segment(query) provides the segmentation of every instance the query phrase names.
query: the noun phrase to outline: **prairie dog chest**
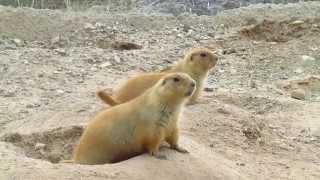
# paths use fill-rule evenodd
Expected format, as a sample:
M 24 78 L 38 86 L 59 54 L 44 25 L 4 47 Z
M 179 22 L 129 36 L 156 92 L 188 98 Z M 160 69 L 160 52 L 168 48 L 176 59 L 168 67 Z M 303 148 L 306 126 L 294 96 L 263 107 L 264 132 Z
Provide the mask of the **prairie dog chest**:
M 157 128 L 171 129 L 171 128 L 175 127 L 175 126 L 177 122 L 179 112 L 175 109 L 169 108 L 166 106 L 160 106 L 157 108 L 148 108 L 148 111 L 144 112 L 145 119 L 147 116 L 148 123 L 150 123 L 150 125 L 154 126 Z

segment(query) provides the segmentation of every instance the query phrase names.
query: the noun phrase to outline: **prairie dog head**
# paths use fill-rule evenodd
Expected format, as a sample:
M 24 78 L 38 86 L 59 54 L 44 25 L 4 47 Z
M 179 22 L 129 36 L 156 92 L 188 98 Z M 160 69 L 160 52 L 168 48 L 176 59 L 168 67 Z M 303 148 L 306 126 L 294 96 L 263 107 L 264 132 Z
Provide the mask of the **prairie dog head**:
M 196 48 L 192 50 L 184 57 L 184 66 L 191 72 L 201 74 L 206 74 L 209 70 L 215 66 L 218 60 L 218 58 L 211 50 L 204 48 Z
M 157 94 L 159 94 L 160 100 L 173 101 L 182 100 L 182 101 L 186 99 L 192 95 L 196 88 L 196 83 L 188 74 L 184 73 L 170 73 L 166 75 L 165 75 L 162 79 L 158 81 L 156 89 Z

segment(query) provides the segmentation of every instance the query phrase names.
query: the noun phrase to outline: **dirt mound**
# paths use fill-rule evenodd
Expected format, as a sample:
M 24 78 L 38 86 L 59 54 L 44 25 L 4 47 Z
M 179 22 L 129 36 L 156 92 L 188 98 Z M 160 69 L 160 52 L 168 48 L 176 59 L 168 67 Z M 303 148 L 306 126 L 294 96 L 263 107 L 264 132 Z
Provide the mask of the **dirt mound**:
M 242 93 L 234 94 L 222 92 L 218 92 L 216 95 L 216 98 L 223 102 L 227 104 L 232 104 L 240 108 L 244 109 L 253 113 L 262 114 L 276 112 L 282 111 L 288 109 L 292 109 L 295 105 L 291 103 L 288 101 L 284 101 L 279 98 L 264 96 L 257 95 L 253 93 Z
M 74 147 L 78 141 L 84 129 L 82 126 L 74 126 L 70 127 L 64 128 L 63 127 L 41 132 L 38 132 L 30 134 L 26 134 L 13 133 L 4 135 L 2 138 L 3 141 L 12 143 L 17 146 L 23 149 L 26 156 L 32 158 L 37 159 L 41 159 L 49 161 L 53 163 L 57 163 L 63 159 L 70 159 L 73 151 Z
M 0 149 L 0 154 L 8 153 L 10 155 L 15 154 L 14 157 L 8 156 L 4 160 L 15 158 L 21 158 L 20 152 L 23 152 L 28 158 L 22 157 L 15 166 L 16 170 L 9 177 L 21 177 L 23 174 L 25 179 L 34 179 L 34 175 L 37 174 L 37 179 L 45 179 L 55 177 L 73 177 L 72 179 L 80 177 L 96 178 L 103 177 L 112 177 L 112 179 L 126 179 L 130 177 L 130 179 L 148 179 L 152 177 L 156 179 L 186 179 L 190 178 L 219 179 L 247 179 L 246 176 L 240 174 L 236 164 L 229 160 L 218 154 L 212 153 L 210 149 L 204 147 L 190 138 L 181 137 L 181 144 L 191 152 L 188 154 L 182 154 L 168 148 L 161 147 L 161 153 L 165 154 L 168 158 L 167 160 L 160 160 L 146 154 L 141 155 L 119 163 L 94 166 L 80 165 L 65 163 L 54 164 L 63 159 L 70 159 L 72 151 L 80 136 L 84 128 L 81 126 L 72 126 L 68 127 L 64 127 L 28 134 L 13 133 L 4 135 L 1 139 L 5 142 L 10 143 L 16 146 L 7 145 L 0 141 L 0 147 L 5 146 L 6 148 Z M 41 159 L 52 163 L 47 163 L 38 160 Z M 44 169 L 49 172 L 44 173 L 40 170 Z M 30 168 L 22 168 L 27 166 Z M 6 172 L 5 175 L 10 173 Z
M 311 19 L 297 20 L 299 19 L 293 20 L 294 19 L 288 20 L 281 20 L 279 21 L 271 19 L 265 19 L 258 23 L 251 25 L 247 26 L 240 30 L 240 34 L 248 38 L 255 40 L 263 40 L 273 42 L 286 42 L 290 40 L 295 38 L 299 38 L 307 34 L 314 33 L 320 33 L 320 18 L 309 18 Z

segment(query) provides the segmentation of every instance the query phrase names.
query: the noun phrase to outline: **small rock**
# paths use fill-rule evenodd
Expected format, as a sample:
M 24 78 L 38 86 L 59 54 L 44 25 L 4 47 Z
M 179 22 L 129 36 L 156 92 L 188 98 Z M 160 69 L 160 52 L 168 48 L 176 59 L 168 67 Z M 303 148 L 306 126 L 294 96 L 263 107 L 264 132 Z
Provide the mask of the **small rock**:
M 236 53 L 236 50 L 233 48 L 229 48 L 224 50 L 223 50 L 222 54 L 231 54 Z
M 204 91 L 209 92 L 213 92 L 214 90 L 214 88 L 212 87 L 206 87 L 205 86 Z
M 66 50 L 61 48 L 57 48 L 59 49 L 55 49 L 55 53 L 56 51 L 59 55 L 66 56 L 67 54 Z
M 26 108 L 33 108 L 37 106 L 34 104 L 28 104 L 27 103 Z
M 224 114 L 231 114 L 231 111 L 229 107 L 225 105 L 224 106 L 217 109 L 217 112 Z
M 116 41 L 112 43 L 111 46 L 113 49 L 120 50 L 129 50 L 142 49 L 142 46 L 134 43 L 128 42 L 118 41 Z
M 293 25 L 299 25 L 304 24 L 304 21 L 298 20 L 294 21 L 290 24 Z
M 299 100 L 305 100 L 306 96 L 306 92 L 302 89 L 295 89 L 297 90 L 293 90 L 291 93 L 291 97 Z
M 121 58 L 120 57 L 115 55 L 114 58 L 115 62 L 120 63 L 121 63 Z
M 316 51 L 320 48 L 316 47 L 311 47 L 310 49 L 313 51 Z
M 245 166 L 245 163 L 236 163 L 236 165 L 241 166 Z
M 105 26 L 105 25 L 99 22 L 96 22 L 94 26 L 100 28 Z
M 60 94 L 63 94 L 65 92 L 63 90 L 59 89 L 56 91 Z
M 183 38 L 183 35 L 182 34 L 178 34 L 177 37 L 182 38 Z
M 100 65 L 101 68 L 103 68 L 113 65 L 108 61 Z
M 21 40 L 16 38 L 14 39 L 13 40 L 13 41 L 16 46 L 20 47 L 24 46 L 24 42 Z
M 92 30 L 96 28 L 95 26 L 90 23 L 85 23 L 84 28 L 87 30 Z
M 302 59 L 305 61 L 314 61 L 315 59 L 315 58 L 310 56 L 304 55 L 303 54 Z
M 94 66 L 93 65 L 90 69 L 90 71 L 95 72 L 97 71 L 97 68 Z
M 40 150 L 45 148 L 46 146 L 46 144 L 40 143 L 36 143 L 35 146 L 35 150 Z

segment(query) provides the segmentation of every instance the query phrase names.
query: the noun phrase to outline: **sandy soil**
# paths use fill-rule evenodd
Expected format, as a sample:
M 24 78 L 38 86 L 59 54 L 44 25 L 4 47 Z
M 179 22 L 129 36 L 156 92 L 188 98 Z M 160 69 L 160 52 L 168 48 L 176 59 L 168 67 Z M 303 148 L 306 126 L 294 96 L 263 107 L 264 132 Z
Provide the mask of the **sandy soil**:
M 24 9 L 19 9 L 0 6 L 0 169 L 0 179 L 170 179 L 320 179 L 320 2 L 309 2 L 286 5 L 259 5 L 225 11 L 217 16 L 201 16 L 187 15 L 183 16 L 131 14 L 103 14 L 90 10 L 82 12 Z M 106 87 L 114 88 L 129 76 L 138 72 L 153 71 L 165 68 L 183 56 L 190 48 L 204 46 L 216 49 L 220 59 L 214 71 L 210 74 L 205 91 L 198 104 L 186 107 L 180 123 L 181 129 L 181 143 L 191 154 L 181 154 L 164 147 L 160 150 L 168 156 L 168 160 L 158 160 L 146 154 L 115 164 L 90 166 L 58 163 L 61 159 L 68 159 L 86 124 L 96 113 L 107 107 L 95 96 L 95 90 Z M 143 49 L 129 50 L 116 50 L 111 47 L 115 41 L 126 41 L 141 45 Z

